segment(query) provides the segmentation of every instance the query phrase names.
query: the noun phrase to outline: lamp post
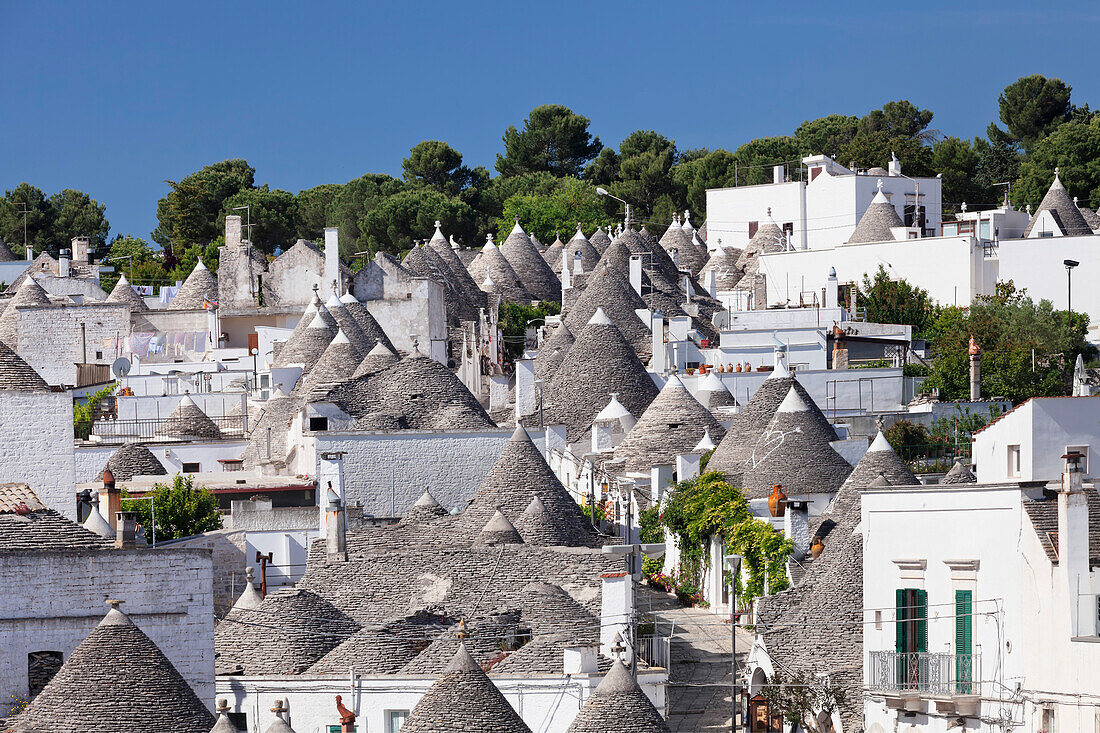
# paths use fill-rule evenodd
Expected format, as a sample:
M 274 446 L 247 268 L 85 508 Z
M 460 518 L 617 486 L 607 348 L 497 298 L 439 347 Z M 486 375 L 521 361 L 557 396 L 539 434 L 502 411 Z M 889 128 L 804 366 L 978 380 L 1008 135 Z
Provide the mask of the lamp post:
M 621 203 L 625 206 L 625 224 L 627 229 L 629 229 L 631 223 L 630 204 L 626 201 L 610 193 L 605 189 L 597 186 L 596 191 L 598 195 L 609 197 Z
M 898 171 L 895 175 L 909 180 L 913 182 L 915 187 L 914 202 L 914 212 L 913 223 L 918 227 L 918 238 L 923 238 L 923 228 L 920 219 L 919 181 Z
M 1072 270 L 1080 264 L 1079 262 L 1071 259 L 1065 259 L 1063 263 L 1066 269 L 1067 275 L 1067 309 L 1069 316 L 1070 322 L 1072 318 L 1072 303 L 1071 299 L 1072 291 Z
M 254 390 L 258 388 L 258 368 L 257 366 L 259 350 L 258 348 L 252 348 L 250 352 L 253 358 L 253 388 Z
M 736 581 L 739 574 L 740 566 L 743 559 L 741 555 L 726 555 L 725 563 L 731 574 L 730 613 L 731 639 L 731 731 L 738 731 L 739 697 L 739 686 L 737 678 L 736 659 Z
M 24 256 L 26 259 L 26 252 L 28 244 L 28 235 L 27 233 L 28 229 L 27 225 L 29 210 L 26 202 L 13 202 L 19 204 L 22 208 L 14 213 L 18 214 L 22 214 L 24 219 Z

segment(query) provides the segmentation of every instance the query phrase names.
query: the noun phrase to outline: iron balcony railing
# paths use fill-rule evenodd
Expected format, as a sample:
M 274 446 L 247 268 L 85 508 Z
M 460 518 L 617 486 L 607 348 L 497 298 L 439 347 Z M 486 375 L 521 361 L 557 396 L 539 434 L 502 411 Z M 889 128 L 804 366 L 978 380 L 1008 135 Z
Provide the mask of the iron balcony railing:
M 638 655 L 647 665 L 669 669 L 671 662 L 671 636 L 663 636 L 653 635 L 651 636 L 641 636 L 638 640 Z
M 936 696 L 975 695 L 980 694 L 980 656 L 975 654 L 957 654 L 925 652 L 870 651 L 869 668 L 869 685 L 871 689 L 884 692 L 913 692 Z
M 209 417 L 218 429 L 217 433 L 208 429 L 191 425 L 189 420 L 181 420 L 176 417 L 110 420 L 96 420 L 91 424 L 77 424 L 75 431 L 75 438 L 87 441 L 93 434 L 100 443 L 115 444 L 138 440 L 152 440 L 156 439 L 179 440 L 241 439 L 245 437 L 245 421 L 243 415 Z

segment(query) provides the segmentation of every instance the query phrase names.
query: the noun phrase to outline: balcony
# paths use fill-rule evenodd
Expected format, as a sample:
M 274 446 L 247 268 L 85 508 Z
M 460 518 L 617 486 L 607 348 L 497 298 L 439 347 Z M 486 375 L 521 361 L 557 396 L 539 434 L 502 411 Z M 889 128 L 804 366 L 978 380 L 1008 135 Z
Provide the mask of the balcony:
M 876 651 L 869 653 L 868 678 L 869 689 L 886 696 L 888 706 L 913 711 L 923 710 L 928 699 L 934 699 L 938 712 L 962 715 L 973 715 L 977 713 L 981 685 L 980 655 L 972 654 L 957 655 L 948 653 Z

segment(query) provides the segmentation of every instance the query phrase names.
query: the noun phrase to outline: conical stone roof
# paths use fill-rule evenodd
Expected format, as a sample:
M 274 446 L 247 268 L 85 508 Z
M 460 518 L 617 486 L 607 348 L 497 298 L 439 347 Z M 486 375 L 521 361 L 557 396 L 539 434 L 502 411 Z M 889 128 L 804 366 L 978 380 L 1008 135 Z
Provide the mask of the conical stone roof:
M 288 396 L 277 390 L 263 405 L 263 411 L 249 436 L 248 444 L 242 454 L 245 468 L 250 469 L 268 462 L 268 430 L 270 427 L 270 461 L 278 463 L 285 461 L 287 453 L 287 432 L 291 422 L 305 403 L 305 399 L 297 395 Z
M 441 222 L 435 221 L 435 233 L 428 242 L 428 247 L 432 249 L 450 269 L 465 299 L 471 303 L 475 309 L 485 306 L 486 302 L 485 294 L 480 288 L 463 263 L 461 259 L 441 232 Z
M 258 608 L 241 611 L 231 611 L 215 630 L 215 646 L 219 669 L 228 671 L 237 668 L 245 675 L 278 675 L 301 674 L 360 629 L 359 625 L 327 600 L 309 590 L 290 587 L 270 591 Z
M 546 250 L 541 253 L 544 259 L 559 276 L 560 274 L 562 255 L 565 245 L 560 239 L 560 236 L 557 236 L 554 241 Z
M 448 515 L 447 510 L 441 505 L 438 502 L 432 494 L 426 489 L 419 499 L 410 508 L 402 519 L 402 521 L 407 523 L 411 522 L 430 521 Z
M 939 483 L 943 484 L 977 483 L 977 479 L 967 464 L 965 459 L 957 459 L 955 464 L 944 476 Z
M 1025 239 L 1030 235 L 1042 212 L 1049 211 L 1055 220 L 1065 236 L 1087 236 L 1093 234 L 1092 229 L 1071 198 L 1060 180 L 1058 169 L 1056 167 L 1054 180 L 1024 232 Z
M 459 730 L 465 733 L 532 733 L 528 727 L 469 653 L 464 643 L 459 643 L 457 651 L 439 679 L 429 688 L 401 727 L 402 733 L 454 733 Z
M 171 731 L 175 733 L 209 733 L 215 722 L 214 717 L 163 653 L 127 616 L 113 607 L 98 625 L 76 648 L 47 685 L 16 719 L 8 722 L 17 733 L 147 733 L 151 731 Z
M 882 192 L 882 180 L 878 181 L 878 190 L 871 203 L 867 208 L 847 242 L 852 243 L 858 243 L 890 241 L 895 238 L 890 228 L 904 226 L 904 223 L 898 215 L 894 207 Z
M 48 391 L 49 387 L 43 378 L 21 357 L 4 342 L 0 340 L 0 391 Z
M 18 315 L 17 308 L 21 306 L 49 306 L 50 302 L 47 293 L 34 278 L 27 276 L 16 290 L 14 296 L 8 302 L 0 318 L 0 341 L 14 349 L 18 349 Z
M 381 326 L 365 305 L 348 292 L 340 298 L 341 302 L 359 326 L 365 336 L 367 344 L 371 350 L 377 343 L 381 343 L 392 352 L 396 353 L 396 349 Z
M 337 330 L 329 326 L 323 321 L 319 310 L 303 331 L 295 330 L 282 347 L 275 361 L 275 366 L 283 367 L 295 364 L 301 364 L 303 368 L 303 376 L 309 373 L 317 363 L 334 337 Z
M 118 448 L 112 455 L 104 466 L 104 470 L 110 470 L 116 481 L 128 481 L 137 475 L 167 475 L 167 470 L 163 465 L 147 447 L 137 442 L 127 442 Z
M 638 418 L 658 394 L 658 390 L 633 348 L 620 330 L 600 308 L 576 335 L 576 340 L 550 382 L 543 390 L 545 424 L 565 424 L 569 442 L 581 439 L 591 425 L 593 420 L 606 404 L 611 393 L 618 393 L 621 404 Z
M 689 234 L 684 230 L 675 216 L 672 223 L 660 240 L 660 245 L 671 257 L 673 250 L 677 250 L 677 260 L 680 268 L 691 272 L 694 277 L 699 274 L 706 262 L 706 255 L 702 253 L 695 247 Z
M 10 248 L 2 238 L 0 238 L 0 262 L 8 262 L 20 260 L 21 258 L 16 257 Z
M 737 401 L 719 377 L 712 370 L 704 378 L 698 389 L 697 399 L 708 409 L 713 412 L 721 408 L 737 406 Z
M 341 300 L 334 293 L 325 304 L 325 308 L 335 321 L 337 329 L 341 331 L 351 344 L 358 358 L 364 357 L 373 347 L 375 342 L 367 337 L 362 329 Z
M 567 254 L 571 273 L 575 257 L 579 254 L 581 258 L 582 270 L 586 274 L 595 268 L 601 257 L 600 253 L 594 248 L 584 235 L 580 225 L 578 222 L 577 230 L 573 237 L 561 249 Z M 560 276 L 562 272 L 563 258 L 560 251 L 555 261 L 548 261 L 554 272 Z
M 527 303 L 535 299 L 522 282 L 519 276 L 494 243 L 490 234 L 484 247 L 469 267 L 470 274 L 484 291 L 498 293 L 507 301 L 517 303 Z
M 846 480 L 844 485 L 856 488 L 864 488 L 870 486 L 878 477 L 885 477 L 890 486 L 911 486 L 920 484 L 918 479 L 894 451 L 882 432 L 879 432 L 865 453 L 858 462 Z
M 308 395 L 315 391 L 350 380 L 361 361 L 358 352 L 341 329 L 328 345 L 312 369 L 301 380 L 296 390 L 303 395 Z
M 526 290 L 537 300 L 553 301 L 561 302 L 561 284 L 556 275 L 520 226 L 517 218 L 514 228 L 500 248 L 500 252 L 512 267 Z
M 1092 229 L 1093 233 L 1100 231 L 1100 214 L 1087 207 L 1079 207 L 1078 208 L 1085 220 L 1088 226 Z
M 516 528 L 502 512 L 498 509 L 480 531 L 477 537 L 477 544 L 486 545 L 515 544 L 522 544 L 523 540 Z
M 597 227 L 592 236 L 588 238 L 590 243 L 602 256 L 607 247 L 611 243 L 611 239 L 602 227 Z
M 701 270 L 700 278 L 705 284 L 708 273 L 714 272 L 717 291 L 725 291 L 732 290 L 742 278 L 743 270 L 737 266 L 737 261 L 741 254 L 741 250 L 735 249 L 728 249 L 719 245 Z
M 611 266 L 601 263 L 589 277 L 581 297 L 570 308 L 562 320 L 574 334 L 579 333 L 600 308 L 615 324 L 621 333 L 639 354 L 648 356 L 652 349 L 650 330 L 637 314 L 636 309 L 646 309 L 646 304 L 631 286 L 628 279 Z
M 225 699 L 220 699 L 216 710 L 218 716 L 214 726 L 209 733 L 241 733 L 237 727 L 232 723 L 228 717 L 229 709 Z
M 745 275 L 755 275 L 759 269 L 758 257 L 762 254 L 783 251 L 784 234 L 772 217 L 771 210 L 769 206 L 766 220 L 762 222 L 742 253 L 737 263 Z
M 141 312 L 148 311 L 149 308 L 144 299 L 135 292 L 126 278 L 125 275 L 121 275 L 105 302 L 114 303 L 123 303 L 131 306 L 131 312 Z
M 155 432 L 156 436 L 198 439 L 220 439 L 222 435 L 220 429 L 190 397 L 185 394 L 171 414 L 157 427 Z
M 759 438 L 745 464 L 742 482 L 749 498 L 763 498 L 769 496 L 774 485 L 782 485 L 789 496 L 816 493 L 835 493 L 851 473 L 853 468 L 829 445 L 825 431 L 812 419 L 808 405 L 792 386 L 767 427 Z
M 353 378 L 357 378 L 375 373 L 391 366 L 401 360 L 400 357 L 384 344 L 380 342 L 375 344 L 367 356 L 363 358 L 353 373 Z
M 559 530 L 564 544 L 571 546 L 595 546 L 599 542 L 587 518 L 550 468 L 524 428 L 520 425 L 515 431 L 493 467 L 486 475 L 462 517 L 463 525 L 474 532 L 479 532 L 498 510 L 510 520 L 519 521 L 519 517 L 529 508 L 533 498 L 538 497 L 547 513 Z
M 768 426 L 777 409 L 793 386 L 810 409 L 811 419 L 819 423 L 830 441 L 837 439 L 835 431 L 799 382 L 791 376 L 783 362 L 779 362 L 776 368 L 751 397 L 741 412 L 734 415 L 729 429 L 708 463 L 708 470 L 723 472 L 731 483 L 738 484 L 741 480 L 741 473 L 760 436 Z
M 406 255 L 402 263 L 405 268 L 413 274 L 433 280 L 442 286 L 448 321 L 454 325 L 463 320 L 476 320 L 478 313 L 478 304 L 467 297 L 458 281 L 449 267 L 434 250 L 418 243 Z
M 514 522 L 515 527 L 526 544 L 541 546 L 569 546 L 573 540 L 568 527 L 554 519 L 550 514 L 539 496 L 535 495 L 521 515 Z
M 414 615 L 380 624 L 367 626 L 345 640 L 310 668 L 309 674 L 325 674 L 346 675 L 350 669 L 369 675 L 394 674 L 411 661 L 445 628 L 438 618 L 427 613 L 422 612 Z
M 692 396 L 678 377 L 672 375 L 661 390 L 623 440 L 614 450 L 614 458 L 626 460 L 622 465 L 625 471 L 647 471 L 653 466 L 673 463 L 677 455 L 692 452 L 707 430 L 713 439 L 720 440 L 725 434 L 725 430 L 708 409 Z
M 200 259 L 191 273 L 182 284 L 177 294 L 168 305 L 168 309 L 172 310 L 193 309 L 200 309 L 204 308 L 204 302 L 217 303 L 218 297 L 218 287 L 216 277 L 206 267 Z
M 670 729 L 660 713 L 641 689 L 622 663 L 615 661 L 606 675 L 582 707 L 568 729 L 566 733 L 669 733 Z
M 533 366 L 535 378 L 539 380 L 549 380 L 557 370 L 576 339 L 564 322 L 559 324 L 539 348 L 533 362 Z

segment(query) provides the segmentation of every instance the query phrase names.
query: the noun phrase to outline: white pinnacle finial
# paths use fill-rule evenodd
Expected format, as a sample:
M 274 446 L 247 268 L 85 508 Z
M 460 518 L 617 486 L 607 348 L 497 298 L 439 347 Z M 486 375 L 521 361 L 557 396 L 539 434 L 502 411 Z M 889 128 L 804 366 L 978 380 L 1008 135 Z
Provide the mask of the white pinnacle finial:
M 440 220 L 435 220 L 434 225 L 437 230 L 441 228 L 441 224 Z
M 772 216 L 772 211 L 771 207 L 767 207 L 767 214 L 769 218 Z
M 968 211 L 967 210 L 967 204 L 964 200 L 961 205 L 961 210 L 964 212 Z
M 883 182 L 881 178 L 880 177 L 877 181 L 877 187 L 879 191 L 882 191 L 883 187 Z
M 487 243 L 493 243 L 493 234 L 488 232 L 487 237 Z
M 1056 179 L 1059 177 L 1059 171 L 1060 171 L 1059 167 L 1056 166 L 1054 170 L 1054 172 Z
M 1078 204 L 1078 197 L 1076 196 L 1073 197 L 1073 202 L 1076 207 Z

